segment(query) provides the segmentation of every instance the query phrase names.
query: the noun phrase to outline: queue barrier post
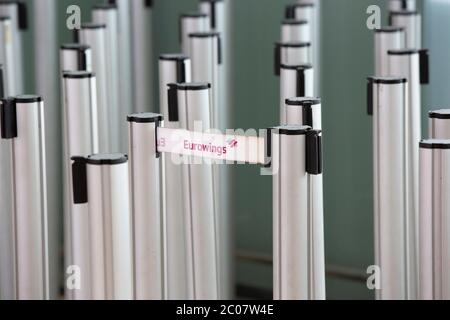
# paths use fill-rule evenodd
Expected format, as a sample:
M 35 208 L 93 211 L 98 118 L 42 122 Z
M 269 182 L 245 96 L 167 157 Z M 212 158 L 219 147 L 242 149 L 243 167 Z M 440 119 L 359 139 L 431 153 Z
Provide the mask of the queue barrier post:
M 74 197 L 74 183 L 73 166 L 71 160 L 72 156 L 98 153 L 99 148 L 97 115 L 96 84 L 95 74 L 89 71 L 64 71 L 63 76 L 62 90 L 63 94 L 64 134 L 64 158 L 63 162 L 64 171 L 66 211 L 65 216 L 65 239 L 66 243 L 65 262 L 65 271 L 72 266 L 76 266 L 82 274 L 81 281 L 81 288 L 75 289 L 65 288 L 67 297 L 76 300 L 85 300 L 91 298 L 90 271 L 89 228 L 89 218 L 88 205 Z
M 368 79 L 368 114 L 373 116 L 374 179 L 374 204 L 375 264 L 380 267 L 381 274 L 380 289 L 376 291 L 376 299 L 387 300 L 395 299 L 404 300 L 412 298 L 415 293 L 415 247 L 410 245 L 416 240 L 409 237 L 415 232 L 409 228 L 413 227 L 414 213 L 409 210 L 407 200 L 409 191 L 405 183 L 407 176 L 406 170 L 408 157 L 405 151 L 407 143 L 407 119 L 408 83 L 406 78 L 385 78 L 373 77 Z
M 325 299 L 325 279 L 323 217 L 323 211 L 318 190 L 311 184 L 313 175 L 322 175 L 322 161 L 321 132 L 306 126 L 293 125 L 277 127 L 271 130 L 271 137 L 272 159 L 271 168 L 273 172 L 273 218 L 274 282 L 274 300 L 320 300 Z
M 420 248 L 419 299 L 430 300 L 446 300 L 450 299 L 450 279 L 449 275 L 450 265 L 449 253 L 450 243 L 448 236 L 450 230 L 448 222 L 450 218 L 450 205 L 448 199 L 448 194 L 450 186 L 450 140 L 434 139 L 423 140 L 420 144 Z
M 132 230 L 131 222 L 129 188 L 128 160 L 127 156 L 122 154 L 98 154 L 85 157 L 72 156 L 73 193 L 77 203 L 84 203 L 88 205 L 89 219 L 90 268 L 91 300 L 130 300 L 134 298 L 133 289 Z
M 160 155 L 157 150 L 157 129 L 163 121 L 162 115 L 150 113 L 140 113 L 127 116 L 129 128 L 129 160 L 131 208 L 133 264 L 134 270 L 134 298 L 138 300 L 160 300 L 164 298 L 163 285 L 163 267 L 164 263 L 163 254 L 163 228 L 161 211 L 160 176 Z
M 162 196 L 164 239 L 164 287 L 165 299 L 174 300 L 186 299 L 188 295 L 187 290 L 187 275 L 185 241 L 185 227 L 183 207 L 182 166 L 173 160 L 177 155 L 172 154 L 162 154 Z M 169 110 L 169 98 L 167 86 L 172 83 L 178 83 L 191 82 L 191 61 L 189 57 L 183 54 L 165 54 L 160 56 L 159 62 L 160 102 L 160 109 L 165 121 L 165 128 L 178 129 L 180 128 L 178 109 L 176 105 L 174 110 Z
M 44 104 L 41 96 L 27 95 L 23 95 L 12 98 L 3 99 L 1 107 L 1 133 L 2 139 L 11 139 L 11 164 L 13 204 L 12 219 L 12 231 L 14 235 L 13 253 L 15 270 L 14 277 L 14 298 L 21 300 L 40 300 L 49 299 L 48 223 L 46 169 L 44 109 Z

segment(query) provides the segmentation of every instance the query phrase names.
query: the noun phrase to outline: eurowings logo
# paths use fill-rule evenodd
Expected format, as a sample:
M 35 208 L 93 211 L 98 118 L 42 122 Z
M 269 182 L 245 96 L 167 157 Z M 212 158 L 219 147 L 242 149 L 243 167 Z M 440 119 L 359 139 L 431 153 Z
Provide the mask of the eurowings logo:
M 238 145 L 238 141 L 236 139 L 232 139 L 228 141 L 227 142 L 230 148 L 236 148 Z
M 194 143 L 187 140 L 185 140 L 184 143 L 184 149 L 187 150 L 203 152 L 215 153 L 219 156 L 226 155 L 227 151 L 227 147 L 213 145 L 212 143 L 207 144 L 203 143 Z
M 204 152 L 215 153 L 219 156 L 226 155 L 227 153 L 227 147 L 225 146 L 218 146 L 211 143 L 203 144 L 205 143 L 194 143 L 187 140 L 185 140 L 184 143 L 184 149 L 187 150 L 197 151 Z M 227 144 L 230 149 L 235 148 L 237 148 L 239 142 L 235 139 L 231 139 L 227 141 Z

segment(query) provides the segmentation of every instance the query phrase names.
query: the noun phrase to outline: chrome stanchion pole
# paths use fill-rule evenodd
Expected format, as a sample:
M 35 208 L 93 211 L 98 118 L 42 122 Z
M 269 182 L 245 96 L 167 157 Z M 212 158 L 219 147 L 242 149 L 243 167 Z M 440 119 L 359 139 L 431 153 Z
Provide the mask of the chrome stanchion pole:
M 450 191 L 450 140 L 443 140 L 431 139 L 420 142 L 420 261 L 420 289 L 419 298 L 427 300 L 446 300 L 450 299 L 450 257 L 449 253 L 450 245 L 450 240 L 448 236 L 450 233 L 450 204 L 448 199 L 448 195 Z
M 112 140 L 109 134 L 110 130 L 109 114 L 108 95 L 108 75 L 106 63 L 106 46 L 107 48 L 106 41 L 107 34 L 106 29 L 106 25 L 102 24 L 83 24 L 81 29 L 76 32 L 79 43 L 89 45 L 92 49 L 92 70 L 96 73 L 97 91 L 97 104 L 99 127 L 99 152 L 103 153 L 110 152 L 112 145 Z
M 11 178 L 11 141 L 0 139 L 0 182 L 0 220 L 0 299 L 14 299 L 13 246 L 13 234 L 11 229 L 12 223 L 12 201 Z M 10 17 L 0 18 L 0 80 L 1 84 L 0 89 L 0 98 L 2 99 L 7 96 L 15 95 L 15 85 L 14 70 L 17 70 L 15 64 L 11 39 L 11 21 Z
M 106 26 L 105 38 L 106 66 L 106 82 L 109 123 L 110 148 L 109 152 L 121 152 L 126 149 L 127 143 L 126 135 L 127 129 L 126 124 L 123 120 L 129 113 L 127 109 L 129 104 L 125 105 L 123 110 L 119 104 L 120 100 L 119 65 L 118 16 L 118 10 L 116 5 L 112 4 L 101 4 L 93 7 L 92 12 L 92 18 L 94 23 L 103 24 Z
M 220 38 L 220 49 L 221 62 L 219 65 L 219 86 L 218 90 L 219 96 L 219 126 L 214 128 L 219 128 L 222 130 L 228 129 L 228 123 L 230 118 L 229 97 L 228 87 L 229 85 L 229 68 L 227 67 L 229 62 L 229 2 L 222 0 L 200 0 L 200 11 L 208 15 L 210 23 L 210 30 L 219 34 Z
M 166 120 L 165 122 L 165 126 L 175 128 L 175 129 L 179 128 L 179 121 L 177 116 L 170 118 L 168 97 L 167 90 L 167 85 L 171 83 L 182 83 L 191 82 L 191 59 L 186 54 L 162 54 L 159 58 L 159 80 L 160 108 L 163 115 Z
M 17 298 L 16 292 L 15 259 L 15 249 L 14 218 L 13 195 L 13 176 L 11 172 L 12 168 L 12 138 L 7 138 L 6 130 L 8 110 L 4 107 L 2 102 L 2 106 L 0 106 L 0 127 L 1 131 L 0 148 L 0 178 L 2 182 L 0 184 L 0 300 L 11 300 Z M 0 69 L 1 73 L 1 95 L 2 101 L 5 97 L 6 83 L 2 64 Z M 9 113 L 14 115 L 13 111 Z
M 416 0 L 389 0 L 389 10 L 392 11 L 399 11 L 403 10 L 410 11 L 415 10 L 417 9 Z
M 195 33 L 206 32 L 210 31 L 210 20 L 207 14 L 203 13 L 187 13 L 180 16 L 180 41 L 182 53 L 186 54 L 190 54 L 190 45 L 189 34 Z
M 0 16 L 6 16 L 11 18 L 11 39 L 13 47 L 14 56 L 16 60 L 16 65 L 17 69 L 14 70 L 15 86 L 16 92 L 13 94 L 20 94 L 24 92 L 24 63 L 23 40 L 23 32 L 28 29 L 28 21 L 27 6 L 25 2 L 21 1 L 0 1 Z
M 380 290 L 375 291 L 377 299 L 389 300 L 398 299 L 402 300 L 412 298 L 411 293 L 415 286 L 414 274 L 416 262 L 410 258 L 415 251 L 414 246 L 411 247 L 409 237 L 411 225 L 410 221 L 414 219 L 414 212 L 410 211 L 407 203 L 408 195 L 408 187 L 405 183 L 407 177 L 406 164 L 408 156 L 405 151 L 407 143 L 407 118 L 408 84 L 406 78 L 368 78 L 368 114 L 373 116 L 374 175 L 374 203 L 375 263 L 380 269 Z
M 46 166 L 53 169 L 47 172 L 48 192 L 49 241 L 50 277 L 50 295 L 52 299 L 58 298 L 60 293 L 60 280 L 63 272 L 60 253 L 63 249 L 63 245 L 60 240 L 64 236 L 60 227 L 62 223 L 61 214 L 63 207 L 63 177 L 63 172 L 61 164 L 62 144 L 62 135 L 60 97 L 60 78 L 58 74 L 59 69 L 58 64 L 58 44 L 57 9 L 57 0 L 45 0 L 33 3 L 34 17 L 33 21 L 34 41 L 34 63 L 36 91 L 40 93 L 45 101 L 46 145 Z
M 210 113 L 211 119 L 210 118 L 211 128 L 220 129 L 220 119 L 221 113 L 220 106 L 219 91 L 220 87 L 219 66 L 222 62 L 221 49 L 221 39 L 219 34 L 215 32 L 209 32 L 207 33 L 195 33 L 189 34 L 190 46 L 189 56 L 191 57 L 192 65 L 192 81 L 197 82 L 207 82 L 211 84 L 212 101 Z
M 132 239 L 134 275 L 134 298 L 140 300 L 163 300 L 163 244 L 160 193 L 160 156 L 157 151 L 157 130 L 163 119 L 161 115 L 150 113 L 141 113 L 128 116 L 129 130 L 130 183 L 132 230 Z
M 135 112 L 133 106 L 136 105 L 134 100 L 133 85 L 137 85 L 133 81 L 133 71 L 134 71 L 132 59 L 133 59 L 133 53 L 132 24 L 131 19 L 132 17 L 131 10 L 132 3 L 141 1 L 127 0 L 108 0 L 108 3 L 117 5 L 118 11 L 118 37 L 120 45 L 119 48 L 119 73 L 120 95 L 120 105 L 123 110 L 126 110 L 126 115 Z M 124 137 L 126 137 L 126 133 L 124 133 Z
M 230 67 L 230 55 L 231 51 L 230 44 L 231 19 L 230 12 L 230 1 L 220 0 L 200 0 L 199 7 L 200 11 L 208 15 L 210 23 L 210 30 L 219 33 L 221 46 L 220 50 L 221 62 L 218 68 L 219 73 L 218 78 L 218 84 L 213 84 L 213 88 L 217 86 L 219 103 L 215 108 L 218 110 L 217 123 L 213 123 L 213 127 L 224 131 L 230 127 L 232 111 L 230 100 L 231 95 L 230 90 L 231 86 Z M 217 215 L 221 218 L 216 221 L 221 225 L 219 232 L 219 251 L 220 297 L 222 299 L 232 299 L 234 288 L 232 264 L 233 254 L 232 250 L 233 242 L 231 202 L 232 204 L 231 178 L 228 166 L 221 166 L 216 168 L 217 182 L 217 198 L 216 207 L 218 207 Z M 205 79 L 200 81 L 210 81 Z
M 406 35 L 406 47 L 415 49 L 422 48 L 422 23 L 421 14 L 416 11 L 390 11 L 389 22 L 391 26 L 404 28 Z
M 215 32 L 207 33 L 194 33 L 189 35 L 190 42 L 190 55 L 192 62 L 192 80 L 195 82 L 206 82 L 211 84 L 211 92 L 210 117 L 211 128 L 216 129 L 226 130 L 226 123 L 222 120 L 226 117 L 227 111 L 221 100 L 222 78 L 220 72 L 220 68 L 223 63 L 221 38 L 219 34 Z M 225 205 L 228 194 L 227 184 L 228 178 L 225 166 L 218 166 L 224 161 L 217 161 L 213 167 L 214 175 L 214 191 L 216 220 L 216 224 L 218 247 L 218 258 L 219 288 L 220 292 L 225 296 L 230 296 L 226 289 L 230 278 L 230 271 L 232 266 L 231 237 L 231 224 L 230 217 L 231 213 L 226 209 Z
M 185 230 L 186 225 L 183 208 L 183 196 L 182 167 L 179 161 L 174 160 L 175 154 L 167 155 L 163 155 L 163 181 L 162 185 L 163 191 L 163 197 L 162 204 L 163 210 L 164 240 L 164 278 L 165 298 L 171 300 L 185 299 L 188 297 L 187 286 L 187 274 L 185 241 L 186 237 Z M 173 129 L 180 129 L 178 109 L 170 110 L 167 89 L 168 84 L 191 82 L 191 61 L 186 55 L 180 54 L 165 54 L 160 56 L 159 61 L 160 105 L 160 109 L 165 120 L 165 127 Z
M 315 11 L 316 9 L 314 3 L 310 2 L 311 3 L 302 3 L 290 4 L 286 6 L 285 15 L 285 19 L 292 19 L 303 20 L 307 21 L 310 25 L 311 33 L 311 39 L 313 39 L 313 35 L 316 28 L 317 30 L 317 22 L 315 21 L 316 15 Z M 317 38 L 311 41 L 317 42 Z
M 285 106 L 285 100 L 294 97 L 309 97 L 314 96 L 314 73 L 313 69 L 311 65 L 280 65 L 280 123 L 286 123 Z
M 306 63 L 311 63 L 315 68 L 317 74 L 320 74 L 320 50 L 321 46 L 320 27 L 320 1 L 316 0 L 302 0 L 297 2 L 297 4 L 288 5 L 286 8 L 286 13 L 285 18 L 291 19 L 304 20 L 308 22 L 310 26 L 311 38 L 311 60 Z M 318 75 L 315 80 L 315 86 L 318 93 L 320 90 L 320 80 Z
M 314 271 L 312 281 L 313 281 L 314 299 L 325 299 L 325 279 L 323 275 L 325 268 L 324 223 L 323 200 L 323 177 L 321 173 L 316 175 L 311 175 L 308 182 L 308 188 L 312 194 L 311 201 L 311 214 L 310 218 L 312 222 L 310 227 L 312 255 L 315 258 L 312 260 Z M 322 130 L 322 123 L 321 100 L 318 98 L 299 97 L 286 100 L 286 121 L 285 125 L 299 125 L 308 126 L 315 130 Z
M 311 31 L 311 27 L 307 20 L 302 20 L 290 19 L 286 19 L 282 21 L 281 28 L 281 42 L 312 42 Z
M 60 49 L 60 63 L 62 71 L 92 71 L 92 51 L 90 46 L 82 44 L 72 43 L 74 44 L 63 44 Z
M 19 93 L 16 87 L 15 71 L 17 70 L 17 58 L 14 54 L 13 38 L 12 27 L 12 19 L 8 17 L 0 17 L 0 62 L 3 66 L 3 76 L 4 96 L 11 96 L 15 95 Z
M 316 130 L 322 130 L 322 112 L 321 101 L 319 98 L 307 97 L 298 97 L 286 99 L 285 104 L 286 122 L 281 125 L 301 125 L 308 126 Z
M 134 102 L 136 112 L 146 112 L 151 111 L 155 112 L 156 110 L 153 106 L 153 82 L 152 71 L 153 53 L 152 30 L 152 1 L 144 0 L 131 1 L 132 29 L 133 58 L 134 90 Z
M 228 2 L 224 0 L 200 0 L 199 7 L 200 12 L 208 15 L 210 22 L 210 30 L 212 31 L 219 32 L 225 38 L 228 31 Z
M 280 65 L 293 65 L 312 64 L 311 43 L 307 42 L 278 42 L 275 44 L 274 65 L 275 75 L 280 75 Z
M 444 109 L 442 110 L 438 110 L 429 112 L 429 135 L 430 139 L 450 139 L 450 109 Z
M 1 110 L 1 129 L 2 139 L 11 139 L 12 167 L 11 172 L 12 176 L 13 212 L 12 232 L 15 240 L 14 247 L 14 273 L 15 295 L 16 299 L 30 300 L 49 299 L 49 273 L 48 254 L 47 183 L 46 177 L 44 108 L 42 98 L 38 96 L 25 95 L 2 100 Z
M 449 210 L 445 195 L 450 180 L 446 172 L 449 162 L 448 154 L 450 133 L 450 110 L 443 109 L 429 112 L 429 140 L 422 141 L 420 145 L 420 179 L 419 183 L 420 193 L 419 238 L 420 243 L 419 248 L 419 294 L 418 298 L 427 300 L 436 299 L 442 300 L 450 298 L 450 286 L 448 282 L 449 277 L 446 273 L 449 260 L 445 257 L 449 247 L 449 241 L 445 236 L 448 232 L 445 226 L 445 221 L 449 219 Z
M 388 51 L 389 61 L 389 72 L 391 76 L 405 77 L 408 82 L 408 97 L 406 117 L 406 138 L 407 140 L 405 148 L 407 154 L 406 159 L 407 163 L 405 169 L 408 174 L 405 179 L 407 190 L 406 196 L 407 202 L 407 211 L 410 215 L 408 221 L 409 225 L 407 238 L 408 252 L 408 266 L 409 270 L 408 289 L 408 299 L 415 299 L 417 295 L 418 269 L 418 259 L 419 205 L 419 149 L 417 146 L 421 139 L 421 84 L 427 84 L 429 80 L 428 69 L 428 50 L 406 50 L 394 50 Z
M 313 176 L 322 174 L 321 133 L 306 126 L 282 126 L 271 130 L 272 163 L 273 179 L 273 239 L 274 261 L 274 299 L 279 300 L 320 300 L 325 299 L 325 276 L 323 235 L 323 216 L 320 195 L 315 188 L 311 188 L 311 180 Z
M 381 77 L 385 77 L 389 75 L 389 71 L 388 50 L 398 50 L 406 48 L 406 36 L 405 32 L 403 28 L 395 27 L 386 27 L 379 29 L 375 30 L 375 48 L 374 52 L 375 56 L 375 62 L 374 66 L 375 70 L 375 75 Z
M 218 92 L 219 104 L 215 107 L 217 111 L 217 122 L 213 123 L 213 127 L 224 131 L 230 127 L 232 111 L 230 101 L 231 94 L 230 93 L 231 84 L 230 69 L 230 32 L 231 28 L 230 1 L 220 0 L 200 0 L 199 7 L 200 11 L 208 15 L 210 23 L 210 30 L 219 33 L 221 46 L 220 50 L 221 62 L 218 67 L 218 84 L 213 84 L 213 91 L 216 85 Z M 231 178 L 228 166 L 215 167 L 217 200 L 216 205 L 218 217 L 217 222 L 220 226 L 218 230 L 219 234 L 219 277 L 220 279 L 219 298 L 224 299 L 232 299 L 234 288 L 232 260 L 233 260 L 233 242 L 231 200 L 232 195 L 231 190 Z M 208 81 L 210 80 L 204 79 L 200 81 Z
M 68 297 L 78 300 L 86 300 L 91 298 L 91 288 L 89 238 L 89 218 L 87 201 L 78 200 L 74 188 L 76 181 L 71 177 L 78 178 L 72 174 L 73 170 L 71 157 L 81 154 L 88 154 L 97 153 L 99 144 L 97 116 L 95 75 L 88 71 L 71 71 L 63 73 L 63 82 L 64 124 L 65 150 L 64 157 L 66 201 L 67 202 L 66 227 L 68 246 L 68 250 L 65 254 L 65 269 L 71 266 L 75 266 L 79 268 L 81 275 L 80 288 L 65 288 Z
M 217 248 L 217 238 L 214 190 L 213 168 L 211 164 L 206 163 L 192 155 L 184 159 L 188 162 L 183 165 L 183 175 L 184 207 L 186 227 L 186 243 L 188 278 L 188 298 L 196 300 L 213 300 L 218 298 L 219 292 L 219 282 L 217 261 L 218 257 Z M 210 107 L 211 95 L 210 91 L 211 85 L 207 83 L 184 83 L 169 86 L 169 93 L 170 97 L 169 108 L 175 110 L 179 110 L 179 118 L 181 128 L 196 132 L 210 127 Z M 188 146 L 188 150 L 194 150 L 196 146 Z
M 91 266 L 91 297 L 95 300 L 126 300 L 133 299 L 133 270 L 130 204 L 129 197 L 129 185 L 128 158 L 122 154 L 105 154 L 103 155 L 92 155 L 85 158 L 73 157 L 73 168 L 77 168 L 73 178 L 80 183 L 76 186 L 76 196 L 83 202 L 88 201 Z
M 72 265 L 72 243 L 70 216 L 70 208 L 71 204 L 69 186 L 71 180 L 70 171 L 70 156 L 68 152 L 67 137 L 67 131 L 66 118 L 67 120 L 66 108 L 62 107 L 62 113 L 63 143 L 63 153 L 64 157 L 63 162 L 64 198 L 64 260 L 65 272 L 67 272 L 67 267 Z M 60 71 L 92 71 L 92 51 L 89 46 L 75 43 L 63 44 L 60 49 Z M 75 298 L 71 291 L 65 289 L 65 299 L 71 299 Z M 96 91 L 95 87 L 91 98 L 95 100 L 95 111 L 96 109 Z M 63 98 L 62 102 L 63 106 L 65 102 Z M 64 91 L 64 82 L 62 88 Z
M 218 97 L 218 105 L 214 106 L 217 115 L 216 120 L 212 126 L 216 129 L 225 130 L 230 127 L 230 123 L 232 111 L 230 105 L 230 90 L 231 82 L 229 65 L 231 20 L 230 19 L 230 2 L 223 0 L 200 0 L 199 7 L 200 11 L 208 15 L 210 23 L 210 30 L 219 33 L 220 37 L 220 53 L 221 61 L 218 67 L 218 83 L 214 83 L 207 79 L 202 79 L 198 81 L 206 81 L 212 84 L 213 90 L 217 89 Z M 228 299 L 232 298 L 234 289 L 233 284 L 233 269 L 232 264 L 233 254 L 232 249 L 233 243 L 232 230 L 232 215 L 230 204 L 231 191 L 230 174 L 228 166 L 215 167 L 216 208 L 219 237 L 219 285 L 219 298 L 224 299 Z

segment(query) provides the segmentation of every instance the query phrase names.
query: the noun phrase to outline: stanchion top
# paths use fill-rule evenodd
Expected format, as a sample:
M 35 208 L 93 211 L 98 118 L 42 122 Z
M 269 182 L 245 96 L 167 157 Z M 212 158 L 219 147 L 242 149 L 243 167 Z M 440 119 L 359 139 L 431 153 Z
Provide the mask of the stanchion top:
M 281 24 L 284 25 L 303 25 L 308 24 L 308 21 L 306 20 L 290 19 L 284 19 Z
M 430 111 L 429 114 L 429 118 L 432 119 L 450 119 L 450 109 L 440 109 L 442 110 L 438 110 Z
M 112 10 L 112 9 L 116 10 L 118 7 L 116 3 L 98 3 L 100 4 L 96 4 L 91 8 L 94 10 Z
M 200 2 L 209 2 L 213 3 L 218 2 L 222 2 L 225 0 L 200 0 Z
M 282 135 L 306 135 L 306 134 L 313 129 L 309 126 L 297 125 L 288 125 L 286 126 L 280 126 L 272 128 L 271 129 L 272 132 Z
M 311 69 L 314 67 L 310 64 L 305 64 L 293 65 L 281 64 L 280 67 L 281 69 L 296 70 L 304 70 Z
M 128 156 L 125 154 L 116 153 L 114 154 L 100 154 L 90 155 L 84 159 L 87 164 L 96 165 L 114 165 L 126 163 L 128 160 Z
M 16 4 L 21 4 L 25 2 L 22 0 L 1 0 L 0 3 L 0 5 Z
M 209 89 L 211 88 L 211 84 L 206 82 L 195 82 L 193 83 L 184 83 L 172 84 L 168 84 L 168 86 L 175 86 L 178 90 L 187 91 L 196 91 Z
M 277 42 L 276 41 L 275 46 L 279 47 L 288 48 L 294 48 L 307 47 L 311 47 L 311 42 L 296 42 L 292 41 L 294 42 Z
M 73 156 L 70 158 L 72 161 L 81 162 L 85 162 L 85 160 L 86 158 L 82 156 Z
M 398 15 L 399 16 L 405 16 L 420 15 L 419 11 L 415 10 L 394 10 L 396 11 L 391 11 L 389 12 L 390 16 Z
M 422 140 L 420 143 L 420 148 L 425 149 L 450 149 L 450 140 L 432 139 L 425 139 L 427 140 Z
M 368 77 L 367 79 L 370 83 L 383 84 L 397 84 L 406 83 L 407 81 L 407 79 L 406 78 L 398 77 Z
M 186 13 L 182 13 L 180 16 L 180 18 L 205 18 L 209 16 L 205 13 L 199 12 L 188 12 Z
M 298 8 L 309 7 L 314 7 L 315 5 L 314 3 L 310 2 L 306 3 L 301 3 L 289 4 L 285 7 L 288 8 L 295 8 L 300 7 Z
M 127 120 L 128 122 L 141 123 L 157 123 L 162 122 L 164 118 L 163 115 L 154 113 L 146 112 L 148 113 L 140 113 L 132 114 L 127 116 Z
M 68 43 L 66 44 L 62 44 L 60 48 L 60 49 L 65 50 L 83 51 L 85 51 L 91 49 L 91 48 L 89 45 L 77 43 Z
M 188 60 L 191 58 L 187 55 L 183 54 L 162 54 L 159 56 L 159 60 L 172 61 L 181 61 Z
M 102 29 L 106 28 L 106 24 L 90 22 L 85 23 L 81 24 L 81 29 Z
M 288 18 L 295 18 L 296 14 L 296 9 L 299 8 L 314 8 L 316 4 L 312 3 L 297 3 L 295 4 L 290 4 L 285 7 L 285 17 Z
M 191 38 L 207 38 L 216 37 L 220 37 L 220 33 L 216 32 L 193 32 L 195 33 L 190 33 L 188 36 Z
M 63 74 L 63 78 L 68 79 L 79 79 L 92 78 L 96 76 L 94 72 L 86 71 L 64 71 Z
M 320 98 L 308 97 L 293 97 L 295 98 L 290 98 L 285 100 L 285 104 L 291 106 L 308 106 L 319 105 L 321 104 L 321 100 Z
M 13 98 L 16 103 L 31 103 L 42 102 L 43 100 L 41 96 L 35 95 L 19 95 Z
M 416 0 L 389 0 L 389 2 L 394 3 L 399 6 L 398 9 L 399 10 L 408 10 L 408 8 L 415 9 L 416 5 Z
M 375 33 L 390 33 L 403 32 L 405 29 L 402 27 L 390 26 L 387 26 L 377 29 L 374 30 Z
M 27 3 L 23 1 L 17 0 L 5 0 L 0 2 L 0 6 L 17 6 L 18 10 L 17 9 L 18 19 L 18 27 L 20 30 L 24 30 L 28 29 L 28 14 Z
M 430 80 L 429 67 L 429 49 L 416 49 L 406 48 L 408 49 L 393 50 L 389 50 L 388 53 L 389 56 L 406 56 L 407 59 L 411 59 L 415 56 L 418 56 L 420 69 L 420 84 L 429 84 Z
M 408 48 L 404 49 L 396 49 L 388 50 L 388 55 L 410 55 L 417 54 L 426 53 L 430 50 L 426 49 L 421 49 Z

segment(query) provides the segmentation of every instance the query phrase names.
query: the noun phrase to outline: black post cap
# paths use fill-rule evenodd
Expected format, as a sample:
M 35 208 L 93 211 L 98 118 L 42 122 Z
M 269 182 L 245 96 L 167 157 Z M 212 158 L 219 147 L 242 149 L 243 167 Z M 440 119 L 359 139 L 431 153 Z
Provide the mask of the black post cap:
M 317 175 L 322 174 L 323 170 L 322 149 L 322 142 L 321 131 L 316 130 L 312 130 L 306 133 L 306 172 L 312 175 Z
M 88 202 L 88 195 L 87 176 L 87 172 L 86 159 L 83 157 L 76 156 L 71 158 L 72 162 L 72 175 L 73 197 L 73 204 L 83 204 Z
M 430 80 L 429 60 L 429 52 L 427 49 L 423 49 L 421 50 L 420 51 L 420 83 L 423 84 L 429 84 Z
M 175 122 L 179 121 L 178 100 L 178 86 L 175 84 L 168 84 L 168 104 L 169 122 Z
M 2 99 L 0 108 L 1 136 L 2 139 L 12 139 L 17 137 L 17 125 L 16 104 L 16 100 L 13 98 L 6 98 Z

